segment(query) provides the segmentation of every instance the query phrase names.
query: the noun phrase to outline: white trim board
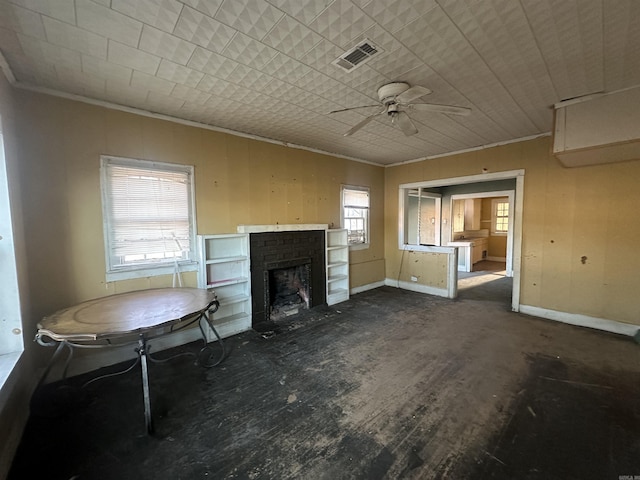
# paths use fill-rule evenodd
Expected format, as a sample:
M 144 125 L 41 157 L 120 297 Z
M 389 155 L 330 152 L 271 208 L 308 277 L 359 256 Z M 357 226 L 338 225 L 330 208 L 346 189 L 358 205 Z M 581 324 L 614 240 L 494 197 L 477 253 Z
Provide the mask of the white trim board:
M 237 233 L 257 233 L 274 232 L 297 231 L 320 230 L 328 230 L 328 224 L 277 224 L 273 225 L 237 225 Z
M 385 282 L 386 281 L 383 280 L 379 281 L 351 288 L 350 290 L 350 294 L 353 295 L 360 293 L 377 288 L 384 286 L 385 286 Z
M 445 289 L 433 287 L 416 283 L 409 282 L 403 281 L 399 281 L 395 279 L 385 278 L 384 285 L 389 286 L 406 290 L 438 296 L 448 298 L 455 298 L 452 297 L 449 289 Z
M 573 325 L 580 326 L 633 337 L 640 331 L 640 326 L 612 320 L 600 318 L 579 314 L 575 314 L 547 309 L 528 305 L 520 305 L 520 313 L 534 316 Z

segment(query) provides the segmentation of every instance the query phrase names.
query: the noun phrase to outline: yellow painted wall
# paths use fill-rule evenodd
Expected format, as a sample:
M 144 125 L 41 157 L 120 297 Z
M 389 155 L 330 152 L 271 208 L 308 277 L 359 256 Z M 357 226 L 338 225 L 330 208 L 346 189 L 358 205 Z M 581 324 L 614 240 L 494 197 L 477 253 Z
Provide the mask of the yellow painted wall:
M 106 283 L 99 171 L 100 154 L 193 165 L 195 169 L 196 214 L 199 235 L 235 232 L 238 224 L 277 224 L 320 223 L 340 228 L 340 190 L 343 183 L 371 188 L 371 246 L 351 253 L 351 288 L 384 279 L 383 219 L 384 173 L 381 167 L 268 143 L 26 91 L 15 91 L 16 103 L 20 105 L 18 144 L 22 147 L 21 165 L 29 272 L 33 297 L 33 315 L 26 324 L 33 334 L 39 318 L 56 310 L 87 299 L 125 291 L 172 285 L 172 275 Z M 183 273 L 183 282 L 188 286 L 196 286 L 196 274 Z
M 564 168 L 551 154 L 551 137 L 543 138 L 387 168 L 385 178 L 385 245 L 386 277 L 397 278 L 401 257 L 397 242 L 398 210 L 398 185 L 404 183 L 481 174 L 482 167 L 492 172 L 525 169 L 521 283 L 521 304 L 552 310 L 613 320 L 640 325 L 640 274 L 640 251 L 637 246 L 640 235 L 640 224 L 637 220 L 640 194 L 637 182 L 640 177 L 640 160 L 571 169 Z

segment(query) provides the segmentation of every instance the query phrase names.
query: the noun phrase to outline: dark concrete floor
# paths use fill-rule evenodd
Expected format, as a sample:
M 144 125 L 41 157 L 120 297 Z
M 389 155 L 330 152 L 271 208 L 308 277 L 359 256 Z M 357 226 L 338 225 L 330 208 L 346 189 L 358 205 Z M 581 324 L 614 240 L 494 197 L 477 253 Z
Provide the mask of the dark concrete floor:
M 510 280 L 504 276 L 482 284 L 484 296 L 464 287 L 455 301 L 385 287 L 355 295 L 346 303 L 307 311 L 281 325 L 281 332 L 268 338 L 251 331 L 225 340 L 231 352 L 221 366 L 205 370 L 184 359 L 150 367 L 155 436 L 145 435 L 139 370 L 96 382 L 82 390 L 73 389 L 90 376 L 72 378 L 66 390 L 47 386 L 34 397 L 34 408 L 9 478 L 86 479 L 432 479 L 614 479 L 640 474 L 640 348 L 632 339 L 512 313 L 509 308 Z M 184 348 L 196 351 L 199 347 L 193 344 Z

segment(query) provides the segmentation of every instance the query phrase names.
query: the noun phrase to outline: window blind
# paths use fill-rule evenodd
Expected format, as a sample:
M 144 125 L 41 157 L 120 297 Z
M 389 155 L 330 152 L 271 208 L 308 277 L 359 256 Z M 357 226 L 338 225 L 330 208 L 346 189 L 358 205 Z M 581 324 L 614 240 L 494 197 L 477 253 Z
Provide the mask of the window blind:
M 190 174 L 184 171 L 156 170 L 110 164 L 106 168 L 106 174 L 108 198 L 108 233 L 110 240 L 110 255 L 112 259 L 112 267 L 128 263 L 127 257 L 162 260 L 166 257 L 181 257 L 184 253 L 190 251 Z
M 343 203 L 344 207 L 348 207 L 369 208 L 369 193 L 366 191 L 346 189 L 346 187 L 343 192 Z

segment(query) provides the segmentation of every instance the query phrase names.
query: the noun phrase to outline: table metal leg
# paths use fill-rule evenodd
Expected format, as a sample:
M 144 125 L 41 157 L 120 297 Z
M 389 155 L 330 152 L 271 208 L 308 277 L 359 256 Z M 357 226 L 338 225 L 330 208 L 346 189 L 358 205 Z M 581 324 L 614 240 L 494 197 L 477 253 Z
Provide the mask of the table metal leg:
M 145 422 L 148 434 L 153 434 L 153 424 L 152 420 L 150 396 L 148 370 L 146 340 L 142 334 L 139 339 L 138 355 L 139 355 L 141 363 L 143 389 L 145 416 Z

